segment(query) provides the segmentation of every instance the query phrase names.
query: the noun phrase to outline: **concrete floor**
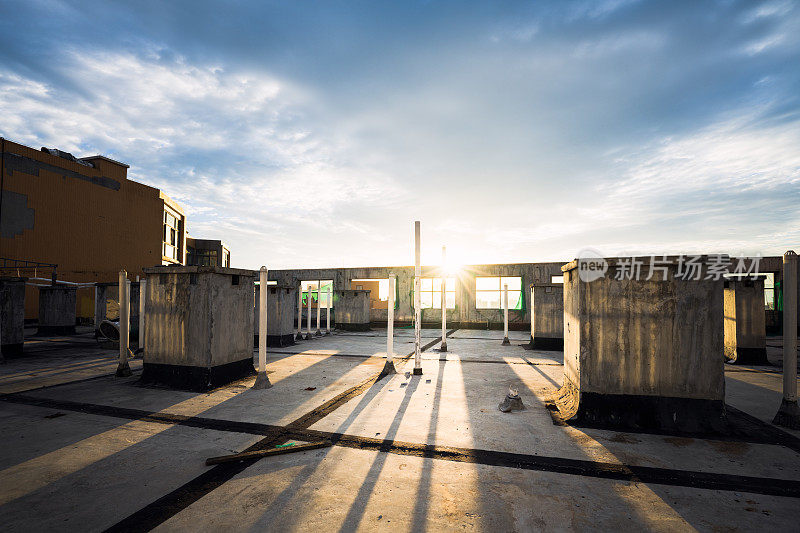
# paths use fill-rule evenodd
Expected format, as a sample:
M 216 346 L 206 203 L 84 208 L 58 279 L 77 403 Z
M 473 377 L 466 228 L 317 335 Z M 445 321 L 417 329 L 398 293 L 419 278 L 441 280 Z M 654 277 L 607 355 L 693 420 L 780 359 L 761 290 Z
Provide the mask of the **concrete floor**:
M 141 360 L 132 361 L 133 377 L 115 379 L 116 351 L 102 348 L 87 333 L 69 338 L 29 339 L 25 356 L 0 366 L 0 432 L 4 435 L 0 466 L 0 521 L 4 531 L 61 530 L 276 530 L 280 531 L 431 530 L 523 531 L 538 530 L 699 530 L 703 531 L 798 530 L 800 485 L 800 432 L 787 432 L 789 445 L 759 441 L 694 438 L 555 426 L 543 403 L 562 382 L 561 352 L 526 351 L 527 332 L 510 332 L 512 346 L 501 346 L 502 331 L 456 330 L 448 340 L 448 352 L 439 354 L 437 342 L 423 353 L 423 376 L 412 376 L 413 361 L 397 361 L 398 374 L 370 381 L 384 366 L 385 332 L 341 333 L 270 351 L 267 363 L 272 389 L 252 391 L 253 378 L 204 394 L 137 386 Z M 780 367 L 726 367 L 726 403 L 758 419 L 765 434 L 775 430 L 770 421 L 781 399 Z M 207 457 L 236 453 L 263 441 L 262 446 L 323 439 L 336 439 L 336 446 L 231 465 L 204 466 Z M 517 388 L 527 409 L 503 414 L 496 409 L 510 387 Z M 410 330 L 398 330 L 394 349 L 403 356 L 413 350 Z M 780 338 L 770 337 L 770 360 L 780 364 Z M 439 330 L 425 330 L 423 344 L 436 340 Z

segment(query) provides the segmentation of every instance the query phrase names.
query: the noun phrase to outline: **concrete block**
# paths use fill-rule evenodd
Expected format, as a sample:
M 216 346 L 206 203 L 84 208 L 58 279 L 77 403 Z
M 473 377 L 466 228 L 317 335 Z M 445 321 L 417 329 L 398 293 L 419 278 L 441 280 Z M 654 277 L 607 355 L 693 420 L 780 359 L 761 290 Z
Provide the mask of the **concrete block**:
M 531 298 L 531 348 L 538 350 L 551 350 L 562 351 L 564 344 L 564 313 L 563 284 L 541 283 L 530 284 Z
M 148 318 L 141 382 L 146 383 L 159 383 L 175 388 L 196 391 L 206 391 L 254 374 L 253 357 L 253 290 L 256 273 L 250 270 L 216 267 L 159 266 L 144 269 L 146 276 L 146 303 Z
M 370 290 L 334 290 L 333 310 L 336 328 L 351 331 L 366 331 L 370 329 Z
M 724 282 L 724 355 L 727 362 L 740 364 L 769 365 L 766 350 L 766 321 L 764 305 L 764 283 L 762 279 L 748 278 L 744 279 L 729 279 Z
M 1 277 L 0 282 L 0 342 L 2 342 L 2 354 L 1 358 L 22 355 L 24 342 L 25 287 L 26 278 L 16 277 Z
M 647 281 L 651 258 L 642 258 L 642 276 L 638 279 L 616 279 L 625 270 L 626 258 L 606 258 L 608 269 L 600 279 L 585 282 L 579 274 L 579 260 L 564 265 L 564 384 L 555 403 L 564 419 L 601 427 L 638 428 L 685 431 L 718 430 L 725 424 L 724 400 L 725 392 L 723 353 L 723 279 L 704 279 L 708 272 L 708 258 L 701 257 L 701 280 L 676 279 L 679 267 L 677 258 L 669 258 L 664 271 L 655 270 Z
M 52 335 L 75 335 L 77 291 L 76 286 L 57 285 L 55 286 L 39 286 L 39 319 L 37 335 L 47 336 Z
M 269 285 L 267 297 L 267 347 L 282 347 L 294 344 L 294 335 L 295 331 L 294 324 L 297 302 L 297 292 L 296 287 Z M 257 347 L 259 332 L 259 295 L 260 287 L 255 287 L 254 296 L 254 346 Z

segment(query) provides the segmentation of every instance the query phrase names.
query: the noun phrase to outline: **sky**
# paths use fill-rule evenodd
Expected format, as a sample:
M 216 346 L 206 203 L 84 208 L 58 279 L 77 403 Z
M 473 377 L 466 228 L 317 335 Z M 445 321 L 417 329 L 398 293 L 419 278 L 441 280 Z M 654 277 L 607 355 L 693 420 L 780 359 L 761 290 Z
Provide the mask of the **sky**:
M 606 255 L 704 253 L 779 255 L 800 245 L 800 1 L 535 1 L 269 2 L 0 0 L 0 136 L 34 147 L 54 147 L 82 156 L 101 154 L 130 164 L 129 178 L 161 189 L 185 208 L 190 236 L 223 240 L 231 249 L 232 266 L 282 268 L 413 265 L 413 223 L 421 220 L 423 264 L 440 264 L 443 244 L 452 264 L 567 261 L 589 247 Z

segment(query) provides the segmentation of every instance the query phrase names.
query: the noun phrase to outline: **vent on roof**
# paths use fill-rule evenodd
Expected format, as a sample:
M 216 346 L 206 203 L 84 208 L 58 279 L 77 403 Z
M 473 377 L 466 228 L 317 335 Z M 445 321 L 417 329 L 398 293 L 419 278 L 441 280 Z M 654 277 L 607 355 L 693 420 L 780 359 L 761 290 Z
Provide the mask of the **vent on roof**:
M 86 166 L 91 167 L 95 166 L 90 162 L 85 161 L 75 158 L 71 153 L 59 150 L 60 149 L 42 147 L 41 150 L 43 152 Z

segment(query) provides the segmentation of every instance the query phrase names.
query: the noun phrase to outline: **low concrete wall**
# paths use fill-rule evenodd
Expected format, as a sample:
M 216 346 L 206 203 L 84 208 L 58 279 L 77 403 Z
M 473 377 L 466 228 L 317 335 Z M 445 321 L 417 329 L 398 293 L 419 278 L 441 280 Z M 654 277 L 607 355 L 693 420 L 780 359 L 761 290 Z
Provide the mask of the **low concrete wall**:
M 146 329 L 142 381 L 161 383 L 176 388 L 198 391 L 205 391 L 255 373 L 253 365 L 253 285 L 256 273 L 249 270 L 214 267 L 164 267 L 147 268 L 146 301 L 148 324 Z
M 282 347 L 294 344 L 294 328 L 297 312 L 297 292 L 294 287 L 269 285 L 267 289 L 267 347 Z M 254 290 L 254 346 L 257 347 L 259 332 L 259 300 L 260 287 L 256 286 Z M 322 310 L 323 316 L 326 311 Z
M 39 287 L 39 318 L 37 335 L 75 335 L 76 315 L 76 287 L 72 286 L 56 285 L 58 286 L 45 286 Z
M 360 331 L 369 330 L 370 322 L 370 290 L 335 290 L 333 303 L 336 310 L 335 323 L 337 329 Z
M 766 350 L 766 325 L 764 309 L 764 283 L 762 279 L 746 279 L 736 280 L 732 279 L 725 281 L 724 296 L 724 356 L 729 363 L 769 365 Z
M 25 278 L 15 277 L 0 278 L 0 339 L 2 343 L 0 361 L 5 357 L 22 356 L 24 343 L 25 290 Z
M 563 284 L 539 283 L 541 284 L 531 284 L 530 288 L 531 312 L 531 349 L 546 350 L 563 350 L 564 342 L 564 296 Z
M 577 260 L 565 266 L 564 382 L 557 405 L 565 417 L 601 426 L 691 430 L 718 426 L 724 422 L 723 327 L 723 280 L 705 280 L 708 259 L 703 259 L 701 280 L 696 281 L 676 279 L 677 262 L 666 264 L 666 272 L 654 271 L 652 279 L 646 281 L 650 258 L 641 258 L 643 275 L 640 280 L 618 279 L 624 259 L 607 259 L 609 269 L 602 278 L 591 281 L 580 280 Z

